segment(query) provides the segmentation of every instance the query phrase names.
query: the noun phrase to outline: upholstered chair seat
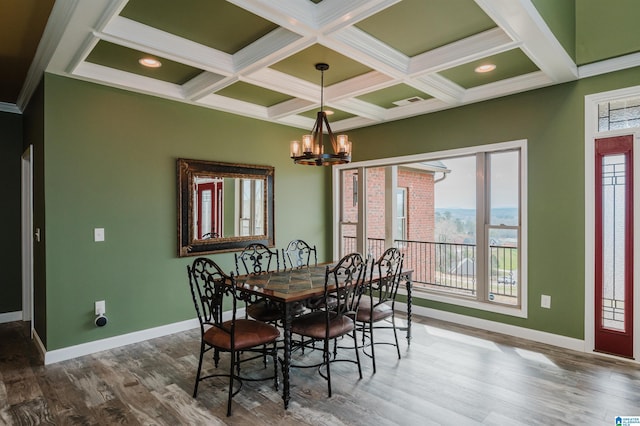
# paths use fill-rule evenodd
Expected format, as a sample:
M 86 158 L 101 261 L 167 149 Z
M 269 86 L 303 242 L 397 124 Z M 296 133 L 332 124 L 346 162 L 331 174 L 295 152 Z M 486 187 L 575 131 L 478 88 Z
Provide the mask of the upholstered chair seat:
M 241 350 L 264 344 L 271 343 L 280 336 L 279 330 L 275 326 L 258 321 L 247 319 L 236 319 L 234 333 L 234 350 Z M 231 333 L 232 321 L 225 321 L 219 327 L 212 327 L 205 331 L 204 336 L 205 342 L 214 347 L 228 351 L 232 350 L 231 343 Z
M 329 319 L 328 334 L 325 321 L 325 313 L 322 311 L 317 311 L 303 315 L 293 320 L 291 328 L 294 333 L 320 340 L 324 339 L 327 334 L 329 339 L 341 336 L 352 332 L 355 326 L 353 319 L 345 315 L 339 315 L 333 312 L 329 312 Z

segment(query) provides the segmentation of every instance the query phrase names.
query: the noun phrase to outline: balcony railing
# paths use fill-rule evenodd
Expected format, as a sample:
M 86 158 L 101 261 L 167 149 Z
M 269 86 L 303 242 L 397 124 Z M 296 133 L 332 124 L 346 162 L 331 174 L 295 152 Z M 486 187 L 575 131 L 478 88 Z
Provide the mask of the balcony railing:
M 470 296 L 476 296 L 476 245 L 405 240 L 396 240 L 395 244 L 404 255 L 404 269 L 413 269 L 413 277 L 414 287 L 442 291 L 454 294 Z M 489 297 L 496 301 L 509 304 L 517 303 L 518 292 L 517 255 L 517 247 L 490 245 Z M 367 242 L 367 255 L 377 259 L 383 252 L 385 248 L 384 239 L 370 238 Z M 356 251 L 356 237 L 345 237 L 343 239 L 343 254 Z

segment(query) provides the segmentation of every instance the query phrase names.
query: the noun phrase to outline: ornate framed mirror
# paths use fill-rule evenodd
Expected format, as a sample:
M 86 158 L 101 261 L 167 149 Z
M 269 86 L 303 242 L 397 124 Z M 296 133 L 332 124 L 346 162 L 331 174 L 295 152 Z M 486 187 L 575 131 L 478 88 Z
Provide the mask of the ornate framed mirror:
M 180 257 L 241 250 L 250 243 L 260 243 L 270 246 L 274 246 L 274 167 L 268 166 L 238 164 L 186 159 L 177 159 L 178 215 L 178 253 Z

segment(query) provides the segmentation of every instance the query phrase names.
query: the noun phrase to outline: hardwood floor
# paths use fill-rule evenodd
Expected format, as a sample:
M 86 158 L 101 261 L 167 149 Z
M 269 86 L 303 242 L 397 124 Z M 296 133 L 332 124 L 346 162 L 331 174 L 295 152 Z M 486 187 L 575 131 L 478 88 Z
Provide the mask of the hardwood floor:
M 314 369 L 292 369 L 292 399 L 288 410 L 284 410 L 280 392 L 274 390 L 271 382 L 246 382 L 234 399 L 232 417 L 226 418 L 226 379 L 212 379 L 201 384 L 197 399 L 191 398 L 199 344 L 198 329 L 46 366 L 40 365 L 38 352 L 28 338 L 28 329 L 21 323 L 0 324 L 0 424 L 15 425 L 49 424 L 64 425 L 220 425 L 478 425 L 615 425 L 614 416 L 640 416 L 640 368 L 637 364 L 578 353 L 507 336 L 485 332 L 428 319 L 417 318 L 410 348 L 402 338 L 402 359 L 398 361 L 394 347 L 377 346 L 377 373 L 373 376 L 370 358 L 363 357 L 363 379 L 359 381 L 355 364 L 339 363 L 332 366 L 333 397 L 328 400 L 326 383 Z M 256 375 L 265 373 L 260 363 L 244 366 L 244 371 L 255 370 Z M 224 355 L 220 368 L 226 369 L 228 359 Z M 210 358 L 205 368 L 214 369 Z

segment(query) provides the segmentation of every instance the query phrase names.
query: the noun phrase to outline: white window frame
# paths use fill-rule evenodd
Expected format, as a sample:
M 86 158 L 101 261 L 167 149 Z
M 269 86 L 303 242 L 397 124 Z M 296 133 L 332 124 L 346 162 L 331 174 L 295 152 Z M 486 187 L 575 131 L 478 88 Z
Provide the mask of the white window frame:
M 341 174 L 343 170 L 354 169 L 359 170 L 358 187 L 359 223 L 362 227 L 358 232 L 358 243 L 364 244 L 364 234 L 361 230 L 366 219 L 363 208 L 366 197 L 366 182 L 362 177 L 364 169 L 372 167 L 391 166 L 443 159 L 447 157 L 466 156 L 474 155 L 480 152 L 488 153 L 516 149 L 520 149 L 520 218 L 521 222 L 520 245 L 520 306 L 515 307 L 448 295 L 441 293 L 414 291 L 413 297 L 435 301 L 523 318 L 528 318 L 528 249 L 527 184 L 528 180 L 527 157 L 527 140 L 521 140 L 509 141 L 449 150 L 357 162 L 334 166 L 332 172 L 333 198 L 333 257 L 337 258 L 340 254 L 341 237 L 340 233 L 341 215 L 340 207 L 341 193 Z
M 595 139 L 626 135 L 633 135 L 634 144 L 633 155 L 634 168 L 633 175 L 634 182 L 640 182 L 640 127 L 600 132 L 598 128 L 598 104 L 613 101 L 640 96 L 640 85 L 627 88 L 599 93 L 585 96 L 585 263 L 585 317 L 584 348 L 585 352 L 593 352 L 595 345 L 595 266 L 593 260 L 595 256 L 595 195 L 594 191 L 595 173 Z M 636 359 L 640 356 L 640 268 L 636 267 L 634 271 L 634 317 L 633 321 L 634 331 L 634 345 L 633 352 Z M 640 193 L 636 188 L 634 196 L 634 265 L 640 264 L 640 231 Z

